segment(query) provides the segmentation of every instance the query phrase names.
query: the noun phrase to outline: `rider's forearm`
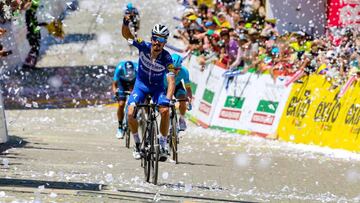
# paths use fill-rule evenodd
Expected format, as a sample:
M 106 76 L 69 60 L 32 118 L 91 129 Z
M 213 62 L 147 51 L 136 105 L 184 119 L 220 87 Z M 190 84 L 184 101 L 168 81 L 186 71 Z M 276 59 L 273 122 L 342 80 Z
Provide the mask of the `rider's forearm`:
M 118 83 L 114 82 L 112 84 L 112 89 L 113 93 L 116 93 L 117 91 L 117 87 L 118 89 L 117 84 Z
M 167 95 L 166 95 L 168 99 L 171 99 L 174 93 L 175 89 L 175 80 L 174 76 L 169 76 L 167 77 L 168 83 Z
M 190 96 L 192 99 L 192 92 L 191 87 L 187 86 L 186 89 L 188 96 Z
M 124 20 L 124 21 L 122 25 L 122 34 L 125 39 L 134 39 L 134 37 L 131 32 L 129 28 L 128 23 L 129 23 L 128 20 Z

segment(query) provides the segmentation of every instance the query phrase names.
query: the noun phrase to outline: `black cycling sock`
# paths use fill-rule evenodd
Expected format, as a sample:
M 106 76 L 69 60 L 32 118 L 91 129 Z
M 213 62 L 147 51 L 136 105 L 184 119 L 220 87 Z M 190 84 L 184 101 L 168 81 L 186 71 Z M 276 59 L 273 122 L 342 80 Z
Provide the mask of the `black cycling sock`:
M 119 126 L 117 127 L 120 129 L 122 129 L 122 121 L 118 121 Z

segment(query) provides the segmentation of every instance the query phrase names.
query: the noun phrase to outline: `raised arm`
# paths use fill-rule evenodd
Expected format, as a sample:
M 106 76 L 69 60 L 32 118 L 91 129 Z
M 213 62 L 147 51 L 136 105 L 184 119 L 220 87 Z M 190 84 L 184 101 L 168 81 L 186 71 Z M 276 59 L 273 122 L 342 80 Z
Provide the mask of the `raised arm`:
M 123 37 L 127 40 L 130 39 L 134 39 L 134 37 L 131 32 L 129 28 L 130 17 L 129 15 L 125 15 L 123 19 L 122 29 L 122 33 Z

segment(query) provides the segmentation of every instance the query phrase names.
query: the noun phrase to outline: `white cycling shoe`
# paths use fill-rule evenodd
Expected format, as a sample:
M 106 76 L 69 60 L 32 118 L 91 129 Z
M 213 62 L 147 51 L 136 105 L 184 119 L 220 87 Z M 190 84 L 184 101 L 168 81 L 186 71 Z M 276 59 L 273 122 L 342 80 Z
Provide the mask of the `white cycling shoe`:
M 116 138 L 119 139 L 123 139 L 124 137 L 123 130 L 120 128 L 117 129 Z
M 187 127 L 185 119 L 179 118 L 179 129 L 180 131 L 184 131 L 188 128 Z
M 134 159 L 138 160 L 141 159 L 140 146 L 140 142 L 138 145 L 137 143 L 134 147 L 133 155 Z

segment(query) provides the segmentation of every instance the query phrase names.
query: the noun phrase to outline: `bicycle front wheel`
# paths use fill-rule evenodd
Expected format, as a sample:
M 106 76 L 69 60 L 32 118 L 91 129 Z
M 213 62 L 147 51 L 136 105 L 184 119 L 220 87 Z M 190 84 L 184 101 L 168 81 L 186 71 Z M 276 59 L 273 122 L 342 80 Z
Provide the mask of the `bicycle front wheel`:
M 158 177 L 158 173 L 159 159 L 160 147 L 158 144 L 154 146 L 154 151 L 152 155 L 151 169 L 152 173 L 152 183 L 155 185 L 157 185 Z
M 171 120 L 171 128 L 172 126 L 170 141 L 170 147 L 172 155 L 172 159 L 174 160 L 177 165 L 178 163 L 178 137 L 177 126 L 176 117 Z
M 145 180 L 146 182 L 150 182 L 150 178 L 151 166 L 151 155 L 148 150 L 145 150 L 144 155 L 144 170 Z

